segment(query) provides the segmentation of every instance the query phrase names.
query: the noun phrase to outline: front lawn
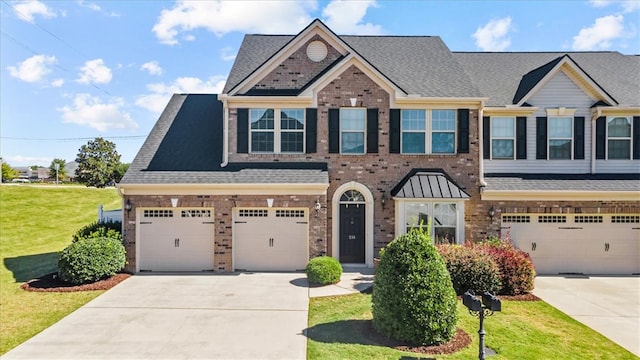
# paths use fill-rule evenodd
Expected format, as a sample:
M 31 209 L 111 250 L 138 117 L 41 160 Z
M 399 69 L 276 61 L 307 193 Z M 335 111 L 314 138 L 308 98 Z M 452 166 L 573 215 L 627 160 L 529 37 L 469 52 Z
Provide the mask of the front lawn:
M 58 253 L 71 243 L 71 235 L 81 227 L 96 220 L 98 204 L 103 204 L 106 209 L 116 209 L 120 207 L 120 199 L 115 189 L 99 189 L 80 187 L 58 187 L 54 186 L 38 187 L 25 185 L 17 186 L 1 185 L 0 190 L 0 254 L 2 261 L 0 268 L 0 356 L 6 352 L 35 335 L 68 314 L 97 296 L 101 291 L 66 293 L 43 293 L 27 292 L 19 288 L 22 283 L 36 277 L 56 271 Z
M 576 321 L 542 301 L 532 302 L 501 301 L 503 311 L 485 319 L 486 345 L 498 353 L 490 359 L 638 359 L 633 354 L 596 332 Z M 430 355 L 402 352 L 381 345 L 368 333 L 371 317 L 371 295 L 361 294 L 310 299 L 307 359 L 410 359 L 417 358 L 434 359 L 469 359 L 478 358 L 478 318 L 471 316 L 461 303 L 458 304 L 459 320 L 458 326 L 466 331 L 473 339 L 472 345 L 459 352 L 451 355 Z

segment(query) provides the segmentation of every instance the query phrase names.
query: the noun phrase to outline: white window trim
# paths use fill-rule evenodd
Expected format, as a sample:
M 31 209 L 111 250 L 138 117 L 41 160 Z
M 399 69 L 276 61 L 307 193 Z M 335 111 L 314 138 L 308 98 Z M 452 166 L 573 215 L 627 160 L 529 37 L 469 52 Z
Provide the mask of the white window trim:
M 490 155 L 490 160 L 515 160 L 516 156 L 516 151 L 517 147 L 516 140 L 516 131 L 517 133 L 516 124 L 516 117 L 506 116 L 492 116 L 490 120 L 490 127 L 489 131 L 490 143 L 489 149 Z M 494 118 L 509 118 L 512 120 L 513 128 L 513 137 L 494 137 L 493 134 Z M 511 158 L 494 158 L 493 153 L 493 139 L 498 140 L 513 140 L 513 153 Z
M 575 120 L 573 116 L 554 116 L 547 117 L 547 160 L 574 160 L 574 141 L 575 136 L 574 131 L 574 122 Z M 570 140 L 571 144 L 570 149 L 570 159 L 551 159 L 550 144 L 551 140 Z M 551 138 L 551 119 L 564 119 L 567 118 L 571 120 L 571 138 L 561 137 L 557 137 Z
M 606 121 L 605 126 L 606 124 L 605 134 L 606 138 L 605 139 L 605 153 L 606 155 L 605 157 L 608 161 L 609 159 L 609 140 L 628 140 L 630 144 L 629 149 L 629 157 L 622 159 L 610 159 L 611 160 L 633 160 L 633 117 L 629 116 L 607 116 L 605 120 Z M 626 118 L 631 123 L 630 136 L 628 137 L 609 137 L 609 121 L 615 118 Z
M 366 108 L 356 107 L 349 107 L 345 108 L 339 108 L 339 137 L 340 155 L 362 155 L 367 154 L 367 113 Z M 352 109 L 359 110 L 363 111 L 364 115 L 364 130 L 343 130 L 342 113 L 343 110 L 350 110 Z M 342 144 L 343 146 L 342 137 L 343 133 L 363 133 L 363 153 L 347 153 L 343 152 Z
M 456 224 L 456 244 L 464 244 L 465 240 L 465 228 L 464 215 L 465 211 L 464 206 L 466 200 L 434 199 L 416 199 L 394 198 L 395 204 L 395 232 L 396 236 L 407 233 L 405 204 L 413 203 L 424 204 L 428 204 L 428 216 L 433 219 L 434 207 L 435 203 L 444 204 L 455 204 L 457 213 Z M 435 226 L 432 221 L 430 232 L 433 238 L 435 232 Z
M 457 109 L 441 109 L 408 108 L 399 110 L 401 114 L 400 121 L 400 153 L 403 155 L 453 155 L 457 154 L 457 141 L 458 131 L 457 127 L 458 123 L 457 113 Z M 453 131 L 454 137 L 454 145 L 453 152 L 441 153 L 433 153 L 433 146 L 432 135 L 435 133 L 451 133 L 453 130 L 433 130 L 432 110 L 437 110 L 454 111 L 454 127 Z M 403 124 L 402 111 L 405 110 L 421 110 L 425 112 L 425 130 L 404 130 L 402 124 Z M 404 133 L 421 133 L 424 135 L 425 147 L 425 151 L 422 153 L 418 152 L 414 153 L 410 152 L 404 152 L 403 149 Z
M 299 108 L 270 108 L 272 107 L 260 108 L 249 108 L 249 153 L 254 154 L 304 154 L 306 147 L 306 136 L 305 136 L 307 125 L 305 109 Z M 257 109 L 267 110 L 272 109 L 274 112 L 274 129 L 251 129 L 251 110 L 259 110 Z M 302 110 L 303 118 L 303 130 L 283 129 L 281 127 L 281 110 Z M 281 134 L 284 132 L 301 132 L 303 140 L 302 151 L 300 152 L 281 152 Z M 252 134 L 255 132 L 273 132 L 274 136 L 274 148 L 273 152 L 267 151 L 254 151 L 253 149 Z

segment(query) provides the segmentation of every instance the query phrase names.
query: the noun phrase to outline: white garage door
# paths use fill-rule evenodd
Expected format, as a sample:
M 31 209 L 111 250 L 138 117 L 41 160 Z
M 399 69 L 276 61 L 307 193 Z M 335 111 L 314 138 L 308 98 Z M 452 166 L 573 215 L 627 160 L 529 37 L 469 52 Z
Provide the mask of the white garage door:
M 140 209 L 139 224 L 139 246 L 138 267 L 139 271 L 210 271 L 214 269 L 214 213 L 212 209 L 196 209 L 175 208 L 171 209 Z
M 629 274 L 640 273 L 640 215 L 607 215 L 591 214 L 587 215 L 525 214 L 502 215 L 503 226 L 510 228 L 511 238 L 516 246 L 530 254 L 539 274 L 560 274 L 564 273 L 593 274 Z
M 234 257 L 234 270 L 261 271 L 292 271 L 304 269 L 308 261 L 308 218 L 306 209 L 296 209 L 257 208 L 253 209 L 234 209 L 233 243 Z

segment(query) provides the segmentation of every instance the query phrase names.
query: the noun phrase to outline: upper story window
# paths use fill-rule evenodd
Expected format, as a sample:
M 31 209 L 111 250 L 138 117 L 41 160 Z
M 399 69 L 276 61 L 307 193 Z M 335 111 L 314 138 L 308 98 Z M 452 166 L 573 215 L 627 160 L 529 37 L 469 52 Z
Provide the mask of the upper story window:
M 607 120 L 607 159 L 624 159 L 626 160 L 631 159 L 632 127 L 631 117 L 609 117 Z
M 573 139 L 573 117 L 549 117 L 548 122 L 548 159 L 572 159 Z
M 515 135 L 515 117 L 491 117 L 491 159 L 514 159 Z
M 456 114 L 455 110 L 435 110 L 427 111 L 423 109 L 404 109 L 401 113 L 401 146 L 403 154 L 417 154 L 434 153 L 451 154 L 455 153 L 455 146 Z
M 366 109 L 358 108 L 340 108 L 340 153 L 347 154 L 365 154 L 366 116 Z
M 255 153 L 304 153 L 304 125 L 305 121 L 304 117 L 305 111 L 301 109 L 249 109 L 250 133 L 250 152 Z

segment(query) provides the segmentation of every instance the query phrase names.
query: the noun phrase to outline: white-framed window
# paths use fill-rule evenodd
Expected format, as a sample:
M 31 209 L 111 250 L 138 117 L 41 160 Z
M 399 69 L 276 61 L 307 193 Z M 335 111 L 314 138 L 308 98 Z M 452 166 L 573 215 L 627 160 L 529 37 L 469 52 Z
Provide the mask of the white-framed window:
M 340 108 L 340 153 L 345 154 L 364 154 L 366 150 L 365 146 L 366 132 L 366 109 L 362 108 Z
M 437 109 L 432 110 L 418 109 L 403 109 L 401 112 L 401 149 L 403 154 L 424 154 L 428 153 L 439 154 L 455 154 L 456 125 L 456 111 L 447 109 L 443 110 Z
M 631 159 L 632 149 L 632 122 L 631 117 L 619 116 L 607 117 L 607 159 L 624 159 L 626 160 Z
M 491 117 L 491 126 L 490 130 L 491 134 L 491 159 L 514 159 L 515 153 L 515 117 Z
M 455 153 L 455 141 L 456 119 L 456 112 L 453 110 L 432 110 L 431 113 L 432 117 L 431 126 L 431 152 L 434 153 L 449 153 L 447 154 Z
M 401 219 L 396 219 L 398 226 L 395 230 L 399 233 L 407 233 L 414 228 L 420 228 L 426 231 L 430 225 L 433 242 L 438 243 L 462 244 L 464 236 L 464 205 L 463 201 L 450 202 L 445 199 L 437 200 L 416 200 L 399 201 L 397 204 L 399 210 L 398 215 Z
M 303 153 L 305 144 L 304 128 L 305 122 L 305 113 L 304 109 L 277 109 L 269 108 L 261 109 L 255 108 L 249 110 L 250 130 L 250 153 Z
M 573 117 L 548 117 L 548 159 L 552 160 L 557 159 L 572 159 L 573 145 Z

